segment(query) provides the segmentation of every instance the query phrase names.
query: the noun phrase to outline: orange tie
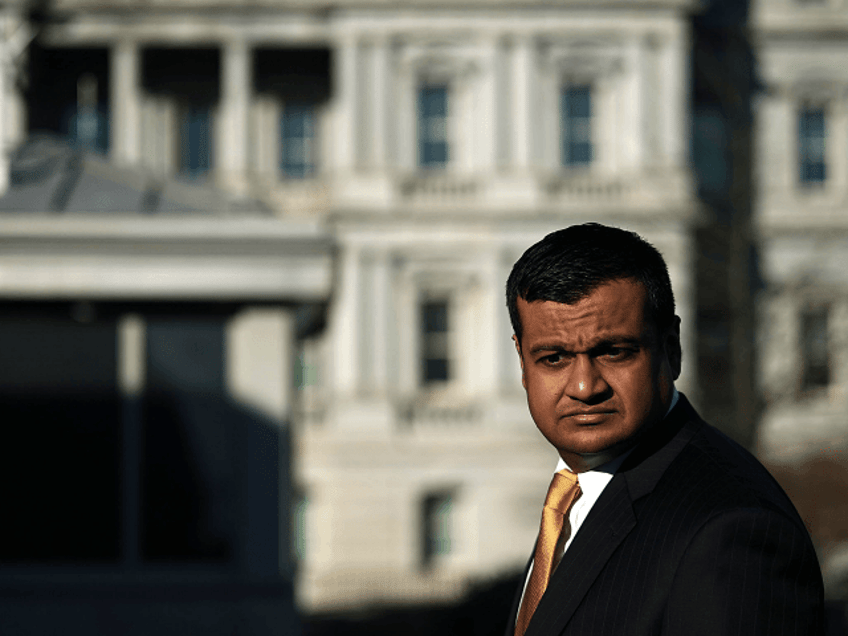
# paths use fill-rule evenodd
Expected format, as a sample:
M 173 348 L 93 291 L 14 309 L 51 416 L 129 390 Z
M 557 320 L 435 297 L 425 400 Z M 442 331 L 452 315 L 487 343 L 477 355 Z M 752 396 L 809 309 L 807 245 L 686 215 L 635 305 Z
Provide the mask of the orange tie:
M 576 474 L 564 469 L 554 474 L 543 508 L 540 532 L 536 546 L 531 574 L 516 623 L 515 636 L 523 636 L 549 582 L 555 563 L 555 551 L 569 509 L 581 493 Z

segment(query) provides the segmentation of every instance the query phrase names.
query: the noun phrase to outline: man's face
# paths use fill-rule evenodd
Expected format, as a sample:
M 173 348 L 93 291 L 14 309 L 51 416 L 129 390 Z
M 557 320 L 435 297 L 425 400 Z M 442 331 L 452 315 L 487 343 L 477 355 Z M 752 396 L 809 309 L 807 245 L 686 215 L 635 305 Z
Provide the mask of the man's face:
M 574 305 L 545 301 L 526 302 L 519 297 L 518 307 L 523 333 L 521 342 L 516 341 L 522 369 L 522 382 L 527 394 L 530 413 L 539 429 L 573 470 L 583 471 L 606 462 L 630 448 L 641 431 L 664 416 L 670 404 L 674 382 L 680 370 L 679 319 L 667 333 L 659 334 L 648 312 L 646 290 L 642 284 L 628 278 L 603 284 Z

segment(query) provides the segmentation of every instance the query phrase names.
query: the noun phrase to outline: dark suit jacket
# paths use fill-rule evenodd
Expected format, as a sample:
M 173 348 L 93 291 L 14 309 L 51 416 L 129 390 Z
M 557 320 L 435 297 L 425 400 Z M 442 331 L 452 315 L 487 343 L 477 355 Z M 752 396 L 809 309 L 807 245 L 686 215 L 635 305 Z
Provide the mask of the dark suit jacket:
M 683 395 L 667 418 L 646 435 L 616 473 L 588 515 L 558 567 L 526 631 L 526 636 L 677 635 L 683 636 L 821 634 L 823 630 L 823 587 L 817 558 L 804 525 L 785 493 L 756 459 L 737 444 L 701 420 Z M 513 635 L 519 591 L 505 634 Z

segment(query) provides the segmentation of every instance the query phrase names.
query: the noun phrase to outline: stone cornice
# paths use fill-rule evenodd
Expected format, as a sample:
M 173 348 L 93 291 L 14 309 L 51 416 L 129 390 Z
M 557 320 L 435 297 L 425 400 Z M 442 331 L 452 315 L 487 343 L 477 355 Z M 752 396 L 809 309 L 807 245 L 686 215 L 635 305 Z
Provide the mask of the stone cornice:
M 394 0 L 175 0 L 56 0 L 52 8 L 58 12 L 93 11 L 141 11 L 148 12 L 152 9 L 161 10 L 226 10 L 230 11 L 266 9 L 319 11 L 324 12 L 351 9 L 398 9 L 400 4 Z M 637 9 L 654 9 L 695 11 L 703 4 L 702 0 L 464 0 L 460 2 L 453 0 L 404 0 L 400 8 L 448 8 L 452 9 L 479 8 L 511 8 L 524 9 L 545 8 L 588 9 L 604 8 Z

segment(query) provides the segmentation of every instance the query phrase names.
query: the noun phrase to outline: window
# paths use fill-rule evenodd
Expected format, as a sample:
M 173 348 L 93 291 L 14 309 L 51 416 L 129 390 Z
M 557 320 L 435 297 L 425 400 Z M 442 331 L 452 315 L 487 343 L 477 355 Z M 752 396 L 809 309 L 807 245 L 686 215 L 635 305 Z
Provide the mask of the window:
M 423 168 L 441 168 L 446 166 L 449 158 L 448 139 L 448 85 L 424 85 L 419 89 L 418 118 L 418 134 L 419 166 Z
M 802 363 L 801 391 L 808 391 L 827 387 L 830 381 L 828 328 L 828 311 L 826 307 L 820 307 L 805 310 L 800 317 L 800 332 Z
M 211 167 L 212 161 L 211 138 L 211 108 L 208 104 L 190 103 L 181 108 L 180 131 L 180 173 L 190 178 L 198 178 L 207 174 Z
M 592 100 L 592 90 L 590 85 L 569 85 L 562 90 L 561 101 L 561 122 L 562 164 L 569 167 L 588 166 L 592 161 L 593 153 L 591 134 Z
M 448 381 L 450 377 L 450 363 L 448 353 L 449 313 L 448 301 L 444 299 L 428 299 L 421 304 L 421 349 L 422 371 L 422 383 L 426 385 Z
M 76 146 L 81 148 L 105 153 L 108 149 L 108 117 L 98 102 L 98 82 L 96 76 L 90 73 L 86 73 L 79 78 L 77 85 L 77 103 L 70 116 L 70 136 Z
M 315 118 L 315 108 L 313 104 L 306 102 L 286 102 L 283 107 L 280 132 L 281 146 L 281 153 L 280 166 L 283 174 L 290 178 L 305 178 L 314 174 L 316 167 Z
M 452 495 L 448 492 L 426 494 L 423 500 L 422 511 L 422 562 L 425 567 L 429 567 L 452 552 Z
M 826 168 L 825 148 L 826 132 L 826 114 L 824 108 L 818 107 L 805 107 L 799 112 L 798 127 L 798 152 L 800 176 L 800 182 L 805 185 L 812 185 L 821 184 L 827 179 Z

